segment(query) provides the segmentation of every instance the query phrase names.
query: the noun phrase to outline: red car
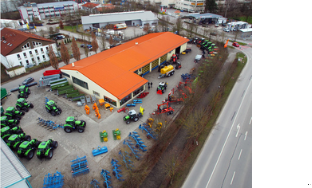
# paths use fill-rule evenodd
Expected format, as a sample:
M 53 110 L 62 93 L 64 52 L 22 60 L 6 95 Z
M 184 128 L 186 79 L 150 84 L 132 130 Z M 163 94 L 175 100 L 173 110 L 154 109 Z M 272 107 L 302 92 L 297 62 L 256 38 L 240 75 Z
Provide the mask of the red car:
M 232 45 L 236 47 L 239 47 L 239 44 L 237 42 L 233 42 Z

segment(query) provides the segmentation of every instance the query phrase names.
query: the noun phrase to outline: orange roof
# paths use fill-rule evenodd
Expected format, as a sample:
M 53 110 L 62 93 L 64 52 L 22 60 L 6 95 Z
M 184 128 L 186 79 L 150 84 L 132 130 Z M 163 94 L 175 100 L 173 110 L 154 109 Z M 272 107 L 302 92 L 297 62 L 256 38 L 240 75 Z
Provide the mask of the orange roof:
M 30 38 L 46 41 L 51 42 L 51 44 L 55 42 L 37 35 L 31 33 L 27 33 L 22 31 L 8 28 L 3 28 L 1 31 L 1 54 L 4 56 L 8 55 L 8 54 L 25 41 Z M 4 41 L 3 39 L 4 36 Z
M 88 2 L 89 3 L 85 3 L 85 4 L 81 6 L 88 8 L 93 8 L 99 5 L 99 4 L 92 3 Z
M 103 4 L 102 7 L 96 8 L 98 11 L 102 11 L 106 9 L 113 9 L 116 7 L 114 5 L 110 4 Z
M 119 99 L 122 99 L 126 96 L 134 91 L 147 82 L 147 80 L 134 73 L 135 71 L 176 48 L 186 43 L 189 40 L 180 36 L 169 32 L 164 32 L 160 33 L 154 33 L 146 35 L 110 49 L 75 62 L 75 66 L 69 65 L 59 68 L 63 70 L 76 70 L 94 82 Z

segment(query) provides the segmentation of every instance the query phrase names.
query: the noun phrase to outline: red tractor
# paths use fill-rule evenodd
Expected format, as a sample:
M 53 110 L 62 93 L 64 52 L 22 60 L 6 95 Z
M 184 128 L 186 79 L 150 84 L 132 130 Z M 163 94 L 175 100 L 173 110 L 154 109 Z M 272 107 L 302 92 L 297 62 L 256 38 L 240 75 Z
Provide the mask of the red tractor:
M 171 58 L 171 63 L 173 64 L 177 63 L 178 56 L 175 54 L 173 54 Z
M 153 115 L 157 114 L 161 114 L 166 113 L 168 115 L 169 115 L 173 114 L 174 110 L 171 106 L 170 108 L 168 104 L 169 103 L 168 101 L 162 104 L 157 104 L 158 107 L 156 111 L 152 113 L 154 114 Z M 166 106 L 165 106 L 162 108 L 160 107 L 164 105 L 168 105 Z

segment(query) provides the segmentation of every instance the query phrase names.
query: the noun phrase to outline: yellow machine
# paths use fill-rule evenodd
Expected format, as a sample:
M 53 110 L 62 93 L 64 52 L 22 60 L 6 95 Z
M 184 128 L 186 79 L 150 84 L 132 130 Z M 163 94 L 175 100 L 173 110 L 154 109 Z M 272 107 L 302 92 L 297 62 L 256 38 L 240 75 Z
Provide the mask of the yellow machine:
M 167 77 L 169 77 L 174 74 L 174 67 L 171 65 L 167 65 L 169 66 L 166 66 L 160 70 L 160 74 L 161 73 L 158 78 Z

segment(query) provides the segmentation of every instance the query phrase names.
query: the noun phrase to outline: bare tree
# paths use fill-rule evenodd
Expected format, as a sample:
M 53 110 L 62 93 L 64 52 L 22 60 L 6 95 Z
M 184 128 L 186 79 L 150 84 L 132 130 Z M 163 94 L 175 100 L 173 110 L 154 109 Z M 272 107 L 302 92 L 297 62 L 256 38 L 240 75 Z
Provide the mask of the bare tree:
M 181 34 L 180 33 L 182 29 L 182 25 L 183 23 L 181 18 L 179 17 L 176 21 L 176 26 L 177 34 Z
M 100 42 L 102 46 L 102 49 L 105 50 L 106 48 L 106 35 L 104 30 L 102 30 L 100 38 L 101 39 Z
M 173 182 L 173 178 L 178 171 L 181 164 L 181 160 L 179 159 L 179 155 L 177 153 L 177 148 L 173 148 L 170 152 L 170 154 L 167 160 L 165 162 L 163 159 L 162 163 L 164 164 L 163 170 L 170 179 L 170 184 L 171 186 Z
M 89 45 L 85 42 L 84 47 L 84 51 L 87 58 L 89 55 L 89 48 L 86 46 Z
M 64 26 L 62 20 L 60 20 L 59 25 L 60 29 L 64 29 Z
M 61 57 L 63 61 L 66 65 L 68 65 L 70 58 L 70 56 L 68 50 L 63 41 L 62 40 L 61 47 Z
M 94 33 L 92 33 L 92 43 L 91 41 L 92 48 L 95 52 L 96 54 L 99 47 L 98 44 L 97 39 Z
M 150 30 L 150 28 L 151 28 L 149 24 L 145 24 L 143 30 L 145 33 L 146 31 L 146 35 Z
M 73 55 L 76 60 L 76 61 L 80 60 L 80 52 L 75 39 L 73 36 L 72 40 L 72 44 L 71 44 Z
M 49 27 L 49 33 L 50 35 L 54 34 L 53 27 Z
M 193 36 L 194 24 L 190 23 L 188 23 L 188 32 L 190 37 L 192 37 Z
M 59 65 L 58 59 L 57 58 L 55 54 L 51 45 L 49 45 L 49 53 L 50 63 L 53 68 L 58 69 Z

